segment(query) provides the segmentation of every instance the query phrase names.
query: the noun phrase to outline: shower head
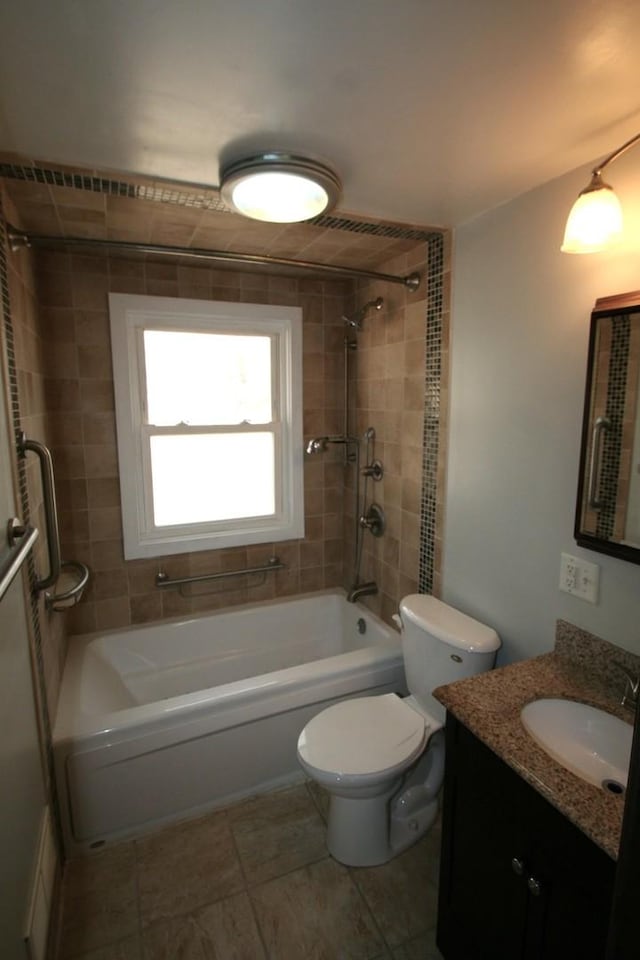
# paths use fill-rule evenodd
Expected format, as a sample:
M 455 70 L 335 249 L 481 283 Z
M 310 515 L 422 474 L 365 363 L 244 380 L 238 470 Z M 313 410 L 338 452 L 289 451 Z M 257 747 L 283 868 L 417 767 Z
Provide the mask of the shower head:
M 348 316 L 343 314 L 342 320 L 348 325 L 360 331 L 363 321 L 371 309 L 381 310 L 384 304 L 384 300 L 381 296 L 368 302 L 356 312 Z

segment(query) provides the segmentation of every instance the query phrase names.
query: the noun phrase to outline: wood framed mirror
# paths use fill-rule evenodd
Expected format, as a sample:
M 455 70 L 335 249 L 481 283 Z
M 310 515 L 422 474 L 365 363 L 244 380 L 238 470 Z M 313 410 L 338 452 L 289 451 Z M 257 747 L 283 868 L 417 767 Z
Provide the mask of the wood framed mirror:
M 591 321 L 574 538 L 581 546 L 640 564 L 640 290 L 625 294 L 598 299 L 591 316 Z

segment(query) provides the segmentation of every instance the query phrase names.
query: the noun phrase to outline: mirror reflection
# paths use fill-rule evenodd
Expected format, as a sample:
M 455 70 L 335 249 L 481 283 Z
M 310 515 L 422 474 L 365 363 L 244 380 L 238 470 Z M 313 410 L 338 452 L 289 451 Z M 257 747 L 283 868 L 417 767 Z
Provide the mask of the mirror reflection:
M 592 313 L 575 534 L 579 545 L 640 563 L 640 419 L 639 404 L 640 340 L 640 291 L 598 300 Z

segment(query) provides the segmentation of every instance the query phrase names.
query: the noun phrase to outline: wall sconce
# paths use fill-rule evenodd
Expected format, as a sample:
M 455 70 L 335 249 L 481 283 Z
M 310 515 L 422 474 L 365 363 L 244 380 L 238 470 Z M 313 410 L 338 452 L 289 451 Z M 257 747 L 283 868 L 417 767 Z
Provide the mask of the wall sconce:
M 621 205 L 612 187 L 603 181 L 601 174 L 604 168 L 640 140 L 640 134 L 637 134 L 612 153 L 593 169 L 590 182 L 580 193 L 571 210 L 567 222 L 561 250 L 567 253 L 592 253 L 601 251 L 614 243 L 619 239 L 622 233 L 623 218 Z
M 326 212 L 334 206 L 341 194 L 341 184 L 337 175 L 327 166 L 310 158 L 278 152 L 269 152 L 235 161 L 222 169 L 220 190 L 223 198 L 230 207 L 244 216 L 267 222 L 288 223 L 304 221 Z

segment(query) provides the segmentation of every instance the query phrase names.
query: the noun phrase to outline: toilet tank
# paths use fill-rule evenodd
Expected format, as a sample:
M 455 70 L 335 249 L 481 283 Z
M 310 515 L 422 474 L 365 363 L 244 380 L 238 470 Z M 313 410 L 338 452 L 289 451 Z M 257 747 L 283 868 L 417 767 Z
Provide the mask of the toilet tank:
M 445 713 L 444 707 L 432 696 L 432 691 L 439 686 L 489 670 L 494 666 L 496 655 L 501 643 L 496 631 L 432 596 L 413 594 L 404 598 L 399 605 L 402 624 L 402 643 L 407 685 L 415 704 L 443 722 Z

